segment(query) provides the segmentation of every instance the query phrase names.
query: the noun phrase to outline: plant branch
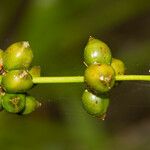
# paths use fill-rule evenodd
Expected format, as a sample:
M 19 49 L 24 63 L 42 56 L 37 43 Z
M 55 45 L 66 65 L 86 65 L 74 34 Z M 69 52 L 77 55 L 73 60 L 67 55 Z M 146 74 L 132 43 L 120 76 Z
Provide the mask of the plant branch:
M 118 75 L 117 77 L 116 75 L 116 80 L 119 81 L 133 81 L 131 80 L 136 81 L 150 81 L 150 75 Z
M 75 83 L 84 82 L 84 77 L 82 76 L 68 76 L 64 77 L 34 77 L 33 80 L 34 83 Z M 129 81 L 134 80 L 132 81 L 136 80 L 145 81 L 150 81 L 150 75 L 120 75 L 116 76 L 116 81 L 127 81 L 131 80 Z
M 33 77 L 33 83 L 37 84 L 46 83 L 80 83 L 84 82 L 84 76 L 65 76 L 61 77 L 63 76 L 59 76 L 57 77 Z M 115 77 L 116 79 L 116 81 L 150 81 L 150 75 L 119 75 Z M 0 76 L 0 83 L 2 79 L 2 76 Z
M 34 77 L 33 79 L 33 83 L 75 83 L 84 82 L 84 77 L 82 76 L 67 76 L 63 77 Z

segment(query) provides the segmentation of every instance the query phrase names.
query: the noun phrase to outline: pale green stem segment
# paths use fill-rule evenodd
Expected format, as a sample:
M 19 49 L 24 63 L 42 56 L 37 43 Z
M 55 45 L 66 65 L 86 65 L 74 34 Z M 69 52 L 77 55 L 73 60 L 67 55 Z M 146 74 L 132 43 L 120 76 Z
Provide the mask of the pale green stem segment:
M 84 77 L 82 76 L 70 76 L 66 77 L 34 77 L 33 80 L 34 83 L 77 83 L 84 82 Z M 116 76 L 116 81 L 132 81 L 130 80 L 134 81 L 136 80 L 143 81 L 150 81 L 150 75 L 120 75 Z
M 150 81 L 150 75 L 118 75 L 117 77 L 116 75 L 116 80 L 119 81 L 133 81 L 131 80 L 136 81 Z
M 33 79 L 33 83 L 75 83 L 84 82 L 84 77 L 82 76 L 69 76 L 65 77 L 34 77 Z
M 34 77 L 33 79 L 33 83 L 37 84 L 42 83 L 80 83 L 84 82 L 84 76 L 67 76 L 61 77 L 57 76 L 59 77 Z M 116 81 L 150 81 L 150 75 L 119 75 L 117 76 L 116 77 Z M 2 76 L 0 76 L 0 83 L 2 79 Z

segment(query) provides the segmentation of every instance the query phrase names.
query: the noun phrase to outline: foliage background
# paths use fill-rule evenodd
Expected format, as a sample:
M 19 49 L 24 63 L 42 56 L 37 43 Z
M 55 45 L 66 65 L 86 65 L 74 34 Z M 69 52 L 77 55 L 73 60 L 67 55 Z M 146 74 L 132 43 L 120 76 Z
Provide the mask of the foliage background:
M 10 44 L 17 41 L 28 40 L 30 43 L 34 53 L 34 64 L 40 65 L 42 69 L 42 76 L 82 75 L 85 68 L 83 64 L 83 53 L 84 47 L 90 35 L 94 36 L 106 42 L 111 47 L 114 57 L 120 58 L 125 62 L 127 70 L 127 74 L 150 74 L 150 63 L 149 59 L 150 53 L 150 0 L 97 0 L 38 0 L 0 0 L 0 45 L 2 49 L 6 49 Z M 149 83 L 143 82 L 124 82 L 112 90 L 111 95 L 111 102 L 106 121 L 102 122 L 88 115 L 83 109 L 81 105 L 81 96 L 84 88 L 84 84 L 45 84 L 39 85 L 29 92 L 43 103 L 42 107 L 39 110 L 28 116 L 18 116 L 2 112 L 0 114 L 0 148 L 7 150 L 27 150 L 25 149 L 48 150 L 50 149 L 55 150 L 97 150 L 101 149 L 106 150 L 146 150 L 150 149 L 150 87 Z

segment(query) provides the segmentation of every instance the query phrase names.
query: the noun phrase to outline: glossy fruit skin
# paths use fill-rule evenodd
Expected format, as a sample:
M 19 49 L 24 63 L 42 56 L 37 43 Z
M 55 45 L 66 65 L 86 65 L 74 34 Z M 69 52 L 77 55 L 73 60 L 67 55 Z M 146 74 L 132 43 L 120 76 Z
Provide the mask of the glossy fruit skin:
M 111 66 L 106 64 L 101 64 L 103 65 L 98 64 L 94 64 L 87 67 L 87 69 L 85 71 L 84 78 L 86 83 L 90 89 L 99 93 L 103 93 L 107 92 L 114 86 L 115 80 L 115 72 Z
M 33 66 L 29 71 L 30 75 L 33 77 L 40 77 L 41 71 L 41 67 L 39 66 Z
M 112 62 L 111 65 L 114 70 L 115 70 L 115 74 L 118 75 L 124 75 L 125 71 L 125 67 L 124 63 L 120 60 L 118 59 L 112 58 Z
M 82 96 L 82 100 L 83 108 L 91 115 L 98 117 L 103 117 L 103 115 L 105 115 L 107 111 L 107 109 L 109 105 L 109 98 L 105 95 L 98 96 L 87 90 L 85 90 Z
M 6 92 L 11 93 L 23 93 L 30 89 L 33 85 L 32 78 L 31 76 L 27 71 L 23 70 L 11 70 L 13 71 L 9 71 L 4 77 L 3 75 L 2 82 L 2 86 Z
M 87 66 L 91 65 L 92 64 L 111 64 L 111 58 L 112 60 L 111 52 L 108 46 L 103 42 L 97 39 L 95 39 L 91 37 L 90 38 L 84 50 L 84 61 Z
M 36 110 L 40 105 L 41 107 L 41 103 L 38 102 L 34 97 L 30 96 L 26 96 L 26 101 L 25 106 L 22 112 L 21 113 L 22 115 L 26 115 L 32 113 L 34 110 L 35 112 L 35 108 Z
M 2 105 L 4 109 L 8 112 L 13 113 L 19 113 L 24 108 L 25 104 L 25 95 L 21 94 L 5 94 L 2 98 Z
M 23 42 L 18 42 L 11 45 L 10 45 L 4 53 L 3 57 L 3 61 L 4 69 L 7 70 L 12 70 L 23 69 L 27 69 L 30 65 L 32 61 L 33 57 L 33 54 L 29 44 L 27 41 L 21 41 Z

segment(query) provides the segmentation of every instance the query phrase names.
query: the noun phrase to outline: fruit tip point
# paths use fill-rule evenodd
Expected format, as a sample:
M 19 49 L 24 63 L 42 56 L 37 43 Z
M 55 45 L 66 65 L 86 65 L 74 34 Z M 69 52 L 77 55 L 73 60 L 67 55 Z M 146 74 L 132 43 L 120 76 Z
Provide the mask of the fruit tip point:
M 30 46 L 30 45 L 28 41 L 23 41 L 22 43 L 25 48 L 31 47 Z
M 93 36 L 89 36 L 89 41 L 91 41 L 95 38 Z

